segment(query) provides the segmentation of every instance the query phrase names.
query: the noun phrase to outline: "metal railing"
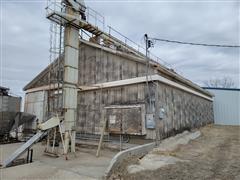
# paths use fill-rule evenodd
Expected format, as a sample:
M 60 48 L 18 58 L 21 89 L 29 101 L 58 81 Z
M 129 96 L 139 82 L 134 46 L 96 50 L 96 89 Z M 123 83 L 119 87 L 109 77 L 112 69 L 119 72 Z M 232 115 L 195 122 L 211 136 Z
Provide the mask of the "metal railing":
M 121 41 L 122 46 L 125 46 L 126 48 L 130 47 L 134 49 L 135 51 L 140 53 L 141 55 L 145 55 L 146 51 L 145 47 L 144 47 L 140 45 L 112 27 L 106 24 L 104 16 L 95 10 L 87 6 L 85 16 L 86 14 L 86 22 L 93 25 L 110 36 L 111 36 Z M 61 9 L 66 7 L 66 5 L 61 4 L 61 1 L 57 0 L 48 0 L 48 3 L 46 8 L 47 14 L 48 14 L 55 11 L 61 11 Z M 149 51 L 148 56 L 152 61 L 153 61 L 163 65 L 167 67 L 168 68 L 172 69 L 173 67 L 168 63 L 157 56 L 150 52 Z
M 107 26 L 108 28 L 108 33 L 109 35 L 114 37 L 118 39 L 123 42 L 123 45 L 132 47 L 134 49 L 138 52 L 142 54 L 143 55 L 145 55 L 146 51 L 146 48 L 145 48 L 132 40 L 127 37 L 112 27 L 111 26 Z M 154 54 L 150 52 L 149 51 L 148 56 L 149 58 L 155 62 L 160 63 L 158 64 L 162 64 L 167 67 L 172 69 L 172 65 L 171 65 Z
M 61 2 L 62 1 L 56 0 L 47 0 L 47 5 L 45 9 L 46 9 L 46 13 L 47 15 L 51 13 L 52 12 L 57 11 L 61 12 L 61 9 L 64 8 L 64 7 Z
M 89 7 L 86 7 L 86 21 L 91 24 L 101 29 L 101 30 L 105 32 L 105 20 L 104 16 L 103 16 L 99 13 L 93 9 Z

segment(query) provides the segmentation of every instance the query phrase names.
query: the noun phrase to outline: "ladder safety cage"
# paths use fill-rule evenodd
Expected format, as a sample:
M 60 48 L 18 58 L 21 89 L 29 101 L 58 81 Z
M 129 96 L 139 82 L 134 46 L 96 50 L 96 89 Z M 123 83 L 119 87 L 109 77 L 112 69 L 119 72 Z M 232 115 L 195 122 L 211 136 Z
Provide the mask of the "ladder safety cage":
M 50 65 L 49 70 L 49 85 L 52 90 L 48 91 L 48 98 L 47 115 L 47 119 L 52 116 L 57 115 L 61 115 L 61 107 L 63 103 L 61 85 L 62 87 L 63 82 L 62 75 L 64 66 L 62 60 L 64 52 L 64 27 L 59 24 L 52 21 L 50 21 L 50 38 L 49 57 L 49 61 Z M 52 1 L 48 0 L 47 3 L 48 3 L 47 7 L 51 7 L 53 11 L 58 11 L 62 12 L 63 11 L 63 7 L 59 1 L 53 0 Z

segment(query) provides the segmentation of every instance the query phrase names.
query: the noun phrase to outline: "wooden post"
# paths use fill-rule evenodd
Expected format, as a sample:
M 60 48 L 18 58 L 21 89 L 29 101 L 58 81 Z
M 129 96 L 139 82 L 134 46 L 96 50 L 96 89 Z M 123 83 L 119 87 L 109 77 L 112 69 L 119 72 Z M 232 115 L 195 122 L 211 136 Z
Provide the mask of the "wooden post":
M 52 153 L 54 153 L 55 144 L 56 138 L 56 128 L 55 126 L 54 131 L 53 141 L 52 148 Z
M 62 132 L 63 134 L 61 126 L 59 123 L 59 130 L 62 143 L 63 148 L 63 152 L 66 152 L 65 147 L 66 149 L 63 136 Z
M 101 116 L 101 120 L 103 121 L 103 125 L 101 133 L 100 140 L 98 145 L 97 154 L 96 152 L 96 157 L 99 157 L 99 155 L 101 148 L 103 140 L 105 129 L 106 129 L 107 119 L 105 115 L 106 112 L 107 111 L 103 110 Z

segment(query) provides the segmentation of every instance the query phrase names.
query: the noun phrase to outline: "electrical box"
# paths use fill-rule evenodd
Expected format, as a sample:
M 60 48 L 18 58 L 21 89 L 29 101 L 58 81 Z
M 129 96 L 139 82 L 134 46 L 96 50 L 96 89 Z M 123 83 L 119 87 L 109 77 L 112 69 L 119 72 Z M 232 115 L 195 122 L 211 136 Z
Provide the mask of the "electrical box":
M 160 108 L 159 112 L 159 116 L 160 120 L 164 119 L 165 115 L 165 109 L 164 108 Z
M 155 129 L 155 125 L 154 114 L 146 114 L 146 128 L 149 129 Z

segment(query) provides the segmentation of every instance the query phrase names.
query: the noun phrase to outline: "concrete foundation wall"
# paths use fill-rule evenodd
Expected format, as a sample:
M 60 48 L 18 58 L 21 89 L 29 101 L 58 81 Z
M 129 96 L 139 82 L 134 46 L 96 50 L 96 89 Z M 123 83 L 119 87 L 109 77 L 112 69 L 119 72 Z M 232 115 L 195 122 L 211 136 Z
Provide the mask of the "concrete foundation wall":
M 113 171 L 117 169 L 123 161 L 129 158 L 136 157 L 141 157 L 145 155 L 152 150 L 155 146 L 155 142 L 147 144 L 137 146 L 120 152 L 114 156 L 110 163 L 110 164 L 107 169 L 104 176 L 104 179 L 108 179 L 113 172 Z

